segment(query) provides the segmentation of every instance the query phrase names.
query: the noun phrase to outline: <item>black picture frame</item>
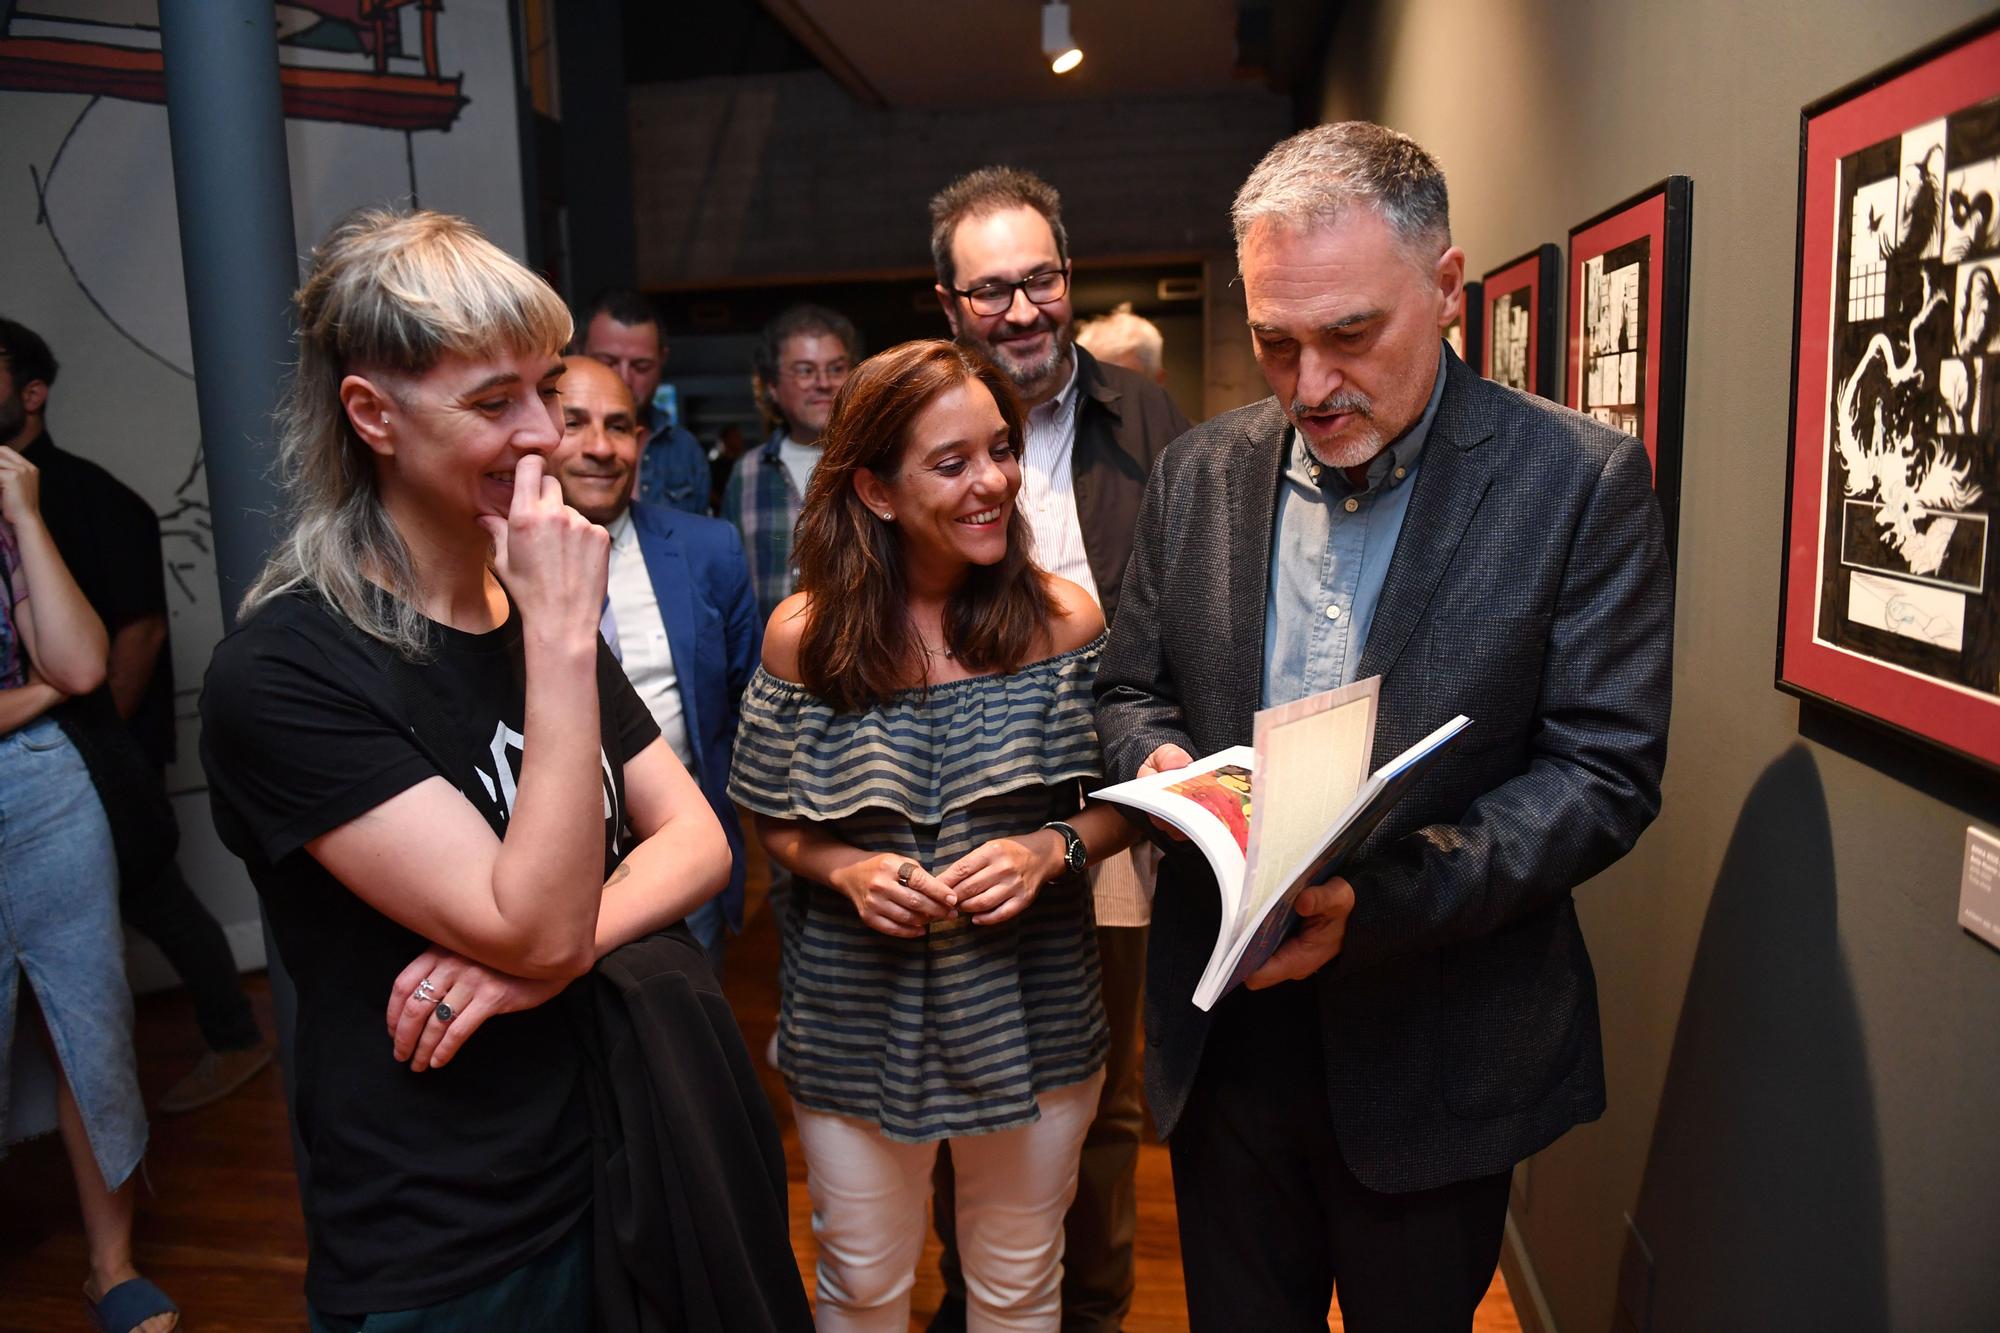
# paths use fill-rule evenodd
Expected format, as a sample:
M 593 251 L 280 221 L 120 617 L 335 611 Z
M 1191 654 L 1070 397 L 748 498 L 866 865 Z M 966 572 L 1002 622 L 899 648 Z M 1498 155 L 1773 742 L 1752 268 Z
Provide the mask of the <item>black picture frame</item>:
M 2000 481 L 2000 425 L 1989 396 L 1981 426 L 1977 396 L 1969 420 L 1950 423 L 1926 403 L 1902 401 L 1903 392 L 1944 394 L 1945 362 L 1982 363 L 1990 380 L 2000 368 L 2000 336 L 1966 350 L 1954 308 L 1966 302 L 1956 271 L 1975 266 L 2000 275 L 2000 220 L 1992 216 L 2000 191 L 2000 13 L 1956 29 L 1801 108 L 1791 387 L 1774 686 L 1829 720 L 1842 719 L 1989 783 L 2000 762 L 2000 534 L 1991 504 Z M 1851 549 L 1850 509 L 1879 510 L 1891 504 L 1882 482 L 1852 490 L 1837 477 L 1843 399 L 1855 390 L 1880 397 L 1844 412 L 1850 421 L 1889 422 L 1911 447 L 1902 480 L 1920 459 L 1946 453 L 1985 494 L 1986 510 L 1947 507 L 1933 499 L 1915 512 L 1927 531 L 1943 516 L 1956 530 L 1983 527 L 1978 578 L 1967 582 L 1948 571 L 1878 565 Z M 1942 125 L 1936 184 L 1946 211 L 1935 220 L 1937 253 L 1906 248 L 1906 217 L 1896 208 L 1888 249 L 1880 243 L 1880 296 L 1870 284 L 1871 251 L 1854 243 L 1864 197 L 1893 178 L 1893 192 L 1925 187 L 1927 157 L 1907 179 L 1909 142 Z M 1987 222 L 1974 225 L 1970 242 L 1949 206 L 1952 191 L 1976 192 L 1960 171 L 1983 170 Z M 1956 600 L 1955 642 L 1901 642 L 1939 620 L 1934 597 Z M 1863 612 L 1871 583 L 1909 592 L 1908 604 L 1893 616 L 1887 599 L 1879 626 Z M 1878 341 L 1885 360 L 1907 363 L 1886 392 L 1863 380 Z M 1932 292 L 1950 301 L 1940 321 L 1921 296 Z M 1892 142 L 1900 153 L 1895 167 L 1879 160 Z M 1832 515 L 1836 488 L 1842 513 Z
M 1691 258 L 1692 178 L 1673 174 L 1570 228 L 1564 354 L 1565 402 L 1641 439 L 1653 466 L 1655 491 L 1662 511 L 1670 560 L 1677 558 L 1679 502 L 1682 479 Z M 1612 279 L 1620 278 L 1628 315 L 1610 352 L 1584 342 L 1584 307 L 1589 301 L 1612 294 Z M 1602 391 L 1609 376 L 1595 378 L 1615 361 L 1630 368 L 1618 376 L 1622 388 L 1609 394 Z M 1618 270 L 1590 272 L 1592 262 L 1623 259 Z
M 1553 401 L 1560 401 L 1560 362 L 1558 304 L 1562 254 L 1557 244 L 1545 243 L 1486 273 L 1481 284 L 1482 358 L 1478 366 L 1482 375 Z M 1496 365 L 1495 358 L 1502 350 L 1497 319 L 1513 323 L 1523 317 L 1528 325 L 1524 341 L 1512 343 L 1506 355 L 1509 364 Z M 1526 369 L 1515 363 L 1525 355 Z
M 1444 337 L 1467 366 L 1477 370 L 1481 364 L 1481 333 L 1483 322 L 1481 283 L 1467 280 L 1463 285 L 1463 297 L 1460 316 L 1445 327 Z

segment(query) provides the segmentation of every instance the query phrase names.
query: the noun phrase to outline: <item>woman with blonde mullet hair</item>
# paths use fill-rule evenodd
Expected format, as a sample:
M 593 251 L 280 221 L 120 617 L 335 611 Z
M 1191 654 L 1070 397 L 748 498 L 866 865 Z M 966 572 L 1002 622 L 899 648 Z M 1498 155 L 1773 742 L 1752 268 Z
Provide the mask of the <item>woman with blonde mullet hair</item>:
M 598 637 L 608 556 L 606 533 L 566 506 L 543 461 L 560 440 L 558 387 L 571 320 L 550 288 L 457 217 L 369 210 L 345 218 L 316 249 L 298 300 L 299 363 L 279 418 L 289 532 L 244 600 L 241 626 L 218 646 L 204 685 L 202 751 L 219 832 L 249 867 L 281 958 L 297 986 L 294 1105 L 309 1242 L 306 1294 L 314 1329 L 589 1329 L 592 1325 L 590 1138 L 569 983 L 608 951 L 681 918 L 725 883 L 729 854 L 717 821 Z
M 1107 1038 L 1085 866 L 1130 845 L 1133 830 L 1109 807 L 1084 807 L 1081 785 L 1099 773 L 1091 690 L 1104 622 L 1088 592 L 1035 566 L 1026 519 L 1016 508 L 1024 418 L 1010 382 L 978 353 L 938 340 L 901 345 L 861 363 L 838 394 L 797 530 L 800 590 L 774 611 L 742 710 L 730 795 L 755 813 L 765 849 L 794 876 L 784 919 L 779 1061 L 793 1099 L 819 1244 L 817 1326 L 826 1331 L 905 1329 L 938 1141 L 950 1140 L 956 1179 L 955 1217 L 972 1330 L 1058 1328 L 1064 1215 L 1075 1192 L 1080 1146 L 1097 1104 Z

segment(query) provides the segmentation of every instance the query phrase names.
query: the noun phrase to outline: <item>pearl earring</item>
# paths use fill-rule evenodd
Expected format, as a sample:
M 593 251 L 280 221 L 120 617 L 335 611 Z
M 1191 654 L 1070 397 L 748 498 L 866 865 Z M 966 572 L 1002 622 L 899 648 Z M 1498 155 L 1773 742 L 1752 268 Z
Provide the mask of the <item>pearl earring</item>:
M 890 511 L 883 511 L 881 515 L 884 521 L 893 521 L 893 513 Z
M 389 418 L 387 414 L 384 414 L 381 419 L 381 423 L 385 426 L 389 424 Z

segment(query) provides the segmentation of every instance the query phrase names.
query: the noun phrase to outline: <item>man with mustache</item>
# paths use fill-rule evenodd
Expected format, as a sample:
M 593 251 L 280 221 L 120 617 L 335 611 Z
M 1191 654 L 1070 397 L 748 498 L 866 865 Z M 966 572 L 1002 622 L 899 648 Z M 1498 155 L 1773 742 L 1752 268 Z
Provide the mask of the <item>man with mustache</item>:
M 1027 412 L 1018 504 L 1030 523 L 1039 565 L 1090 590 L 1113 623 L 1143 487 L 1155 459 L 1189 424 L 1159 384 L 1121 367 L 1105 365 L 1075 345 L 1068 246 L 1058 192 L 1031 172 L 990 166 L 955 180 L 930 201 L 936 296 L 958 342 L 988 355 L 1013 383 Z M 1138 1078 L 1140 1001 L 1151 893 L 1150 855 L 1122 854 L 1092 872 L 1104 1003 L 1111 1034 L 1104 1087 L 1082 1150 L 1077 1196 L 1065 1219 L 1063 1329 L 1118 1330 L 1132 1300 L 1137 1154 L 1144 1123 Z M 940 1151 L 935 1178 L 947 1295 L 931 1328 L 940 1332 L 964 1327 L 964 1301 L 953 1247 L 950 1157 Z
M 1147 982 L 1146 1092 L 1171 1154 L 1192 1329 L 1324 1327 L 1335 1288 L 1349 1330 L 1467 1330 L 1498 1262 L 1512 1166 L 1605 1108 L 1595 988 L 1571 891 L 1625 853 L 1658 811 L 1671 685 L 1671 582 L 1648 460 L 1638 441 L 1541 399 L 1478 378 L 1441 341 L 1463 304 L 1463 253 L 1451 243 L 1446 183 L 1434 159 L 1406 135 L 1354 121 L 1307 130 L 1273 148 L 1240 189 L 1232 211 L 1253 347 L 1274 396 L 1199 426 L 1162 458 L 1146 491 L 1121 608 L 1095 683 L 1107 781 L 1163 770 L 1251 738 L 1254 711 L 1376 675 L 1382 679 L 1372 764 L 1380 765 L 1460 712 L 1473 724 L 1334 877 L 1300 895 L 1301 927 L 1248 982 L 1204 1013 L 1190 1002 L 1219 928 L 1219 896 L 1203 856 L 1171 842 L 1160 870 Z
M 714 808 L 730 844 L 734 864 L 724 893 L 706 902 L 686 921 L 721 976 L 727 931 L 741 931 L 745 861 L 740 824 L 726 791 L 741 695 L 760 657 L 761 626 L 742 548 L 734 529 L 721 520 L 631 499 L 642 430 L 629 388 L 617 372 L 592 357 L 571 355 L 560 383 L 563 436 L 547 465 L 569 506 L 609 531 L 612 541 L 602 632 L 671 747 Z

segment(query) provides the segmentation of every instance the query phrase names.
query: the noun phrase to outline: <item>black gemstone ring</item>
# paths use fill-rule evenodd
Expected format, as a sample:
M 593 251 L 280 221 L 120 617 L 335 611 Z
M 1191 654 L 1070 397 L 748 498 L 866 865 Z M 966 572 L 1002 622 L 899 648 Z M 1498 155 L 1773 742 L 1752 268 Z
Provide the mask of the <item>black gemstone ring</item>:
M 449 1023 L 454 1016 L 454 1011 L 448 1002 L 440 1001 L 436 1007 L 434 1016 L 442 1023 Z

